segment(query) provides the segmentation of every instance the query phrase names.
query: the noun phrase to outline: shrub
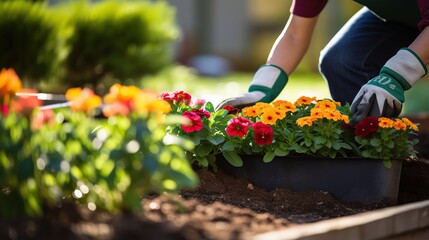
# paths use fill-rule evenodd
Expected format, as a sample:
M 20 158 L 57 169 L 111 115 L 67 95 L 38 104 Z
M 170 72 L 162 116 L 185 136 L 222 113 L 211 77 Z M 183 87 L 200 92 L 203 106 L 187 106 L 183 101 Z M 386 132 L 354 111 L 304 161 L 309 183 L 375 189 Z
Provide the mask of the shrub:
M 135 2 L 127 2 L 107 1 L 91 5 L 85 4 L 75 5 L 75 12 L 70 20 L 74 32 L 68 42 L 70 50 L 66 62 L 66 82 L 72 86 L 83 86 L 89 83 L 94 89 L 104 80 L 117 78 L 124 79 L 139 77 L 145 74 L 154 73 L 171 63 L 169 43 L 177 36 L 177 30 L 173 20 L 174 11 L 164 2 L 151 3 L 147 1 Z
M 0 3 L 0 69 L 12 67 L 18 71 L 24 80 L 29 81 L 34 84 L 40 80 L 48 77 L 53 74 L 59 63 L 58 34 L 58 30 L 55 23 L 52 19 L 53 17 L 47 10 L 45 4 L 27 2 L 23 1 L 6 1 Z
M 12 70 L 1 70 L 0 75 L 0 85 L 4 86 L 0 92 L 0 175 L 0 218 L 21 215 L 34 215 L 41 214 L 44 206 L 52 207 L 60 205 L 62 201 L 80 202 L 91 210 L 101 209 L 113 212 L 124 209 L 134 211 L 141 210 L 141 198 L 148 193 L 174 192 L 183 188 L 195 186 L 198 181 L 181 147 L 173 140 L 166 139 L 166 123 L 159 106 L 164 106 L 163 111 L 169 111 L 169 105 L 152 94 L 137 88 L 120 88 L 110 94 L 108 99 L 114 110 L 119 110 L 118 105 L 135 106 L 128 109 L 127 115 L 110 114 L 105 118 L 94 118 L 97 108 L 102 103 L 102 99 L 89 89 L 74 88 L 67 91 L 66 96 L 71 103 L 70 108 L 50 109 L 37 108 L 37 98 L 33 96 L 28 99 L 13 97 L 21 86 Z M 133 89 L 135 99 L 131 98 L 128 89 Z M 130 104 L 138 100 L 139 104 Z

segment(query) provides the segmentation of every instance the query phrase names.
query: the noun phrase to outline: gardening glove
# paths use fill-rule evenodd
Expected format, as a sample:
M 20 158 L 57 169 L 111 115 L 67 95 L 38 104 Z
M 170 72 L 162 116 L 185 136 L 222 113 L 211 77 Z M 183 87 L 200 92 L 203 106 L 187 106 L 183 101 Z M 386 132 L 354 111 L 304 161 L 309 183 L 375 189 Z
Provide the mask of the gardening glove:
M 379 75 L 371 80 L 363 86 L 353 100 L 351 107 L 351 123 L 355 124 L 367 116 L 381 117 L 398 117 L 402 109 L 402 104 L 404 101 L 404 91 L 409 89 L 421 78 L 427 73 L 427 68 L 421 59 L 410 49 L 404 48 L 399 50 L 397 54 L 388 60 L 381 70 Z
M 242 108 L 253 105 L 258 102 L 266 102 L 268 103 L 272 101 L 278 96 L 285 86 L 288 80 L 288 75 L 279 67 L 275 65 L 271 64 L 266 64 L 261 66 L 255 74 L 251 83 L 249 87 L 248 92 L 236 97 L 230 98 L 224 100 L 216 107 L 216 111 L 222 109 L 226 106 L 230 105 L 236 108 L 242 109 Z

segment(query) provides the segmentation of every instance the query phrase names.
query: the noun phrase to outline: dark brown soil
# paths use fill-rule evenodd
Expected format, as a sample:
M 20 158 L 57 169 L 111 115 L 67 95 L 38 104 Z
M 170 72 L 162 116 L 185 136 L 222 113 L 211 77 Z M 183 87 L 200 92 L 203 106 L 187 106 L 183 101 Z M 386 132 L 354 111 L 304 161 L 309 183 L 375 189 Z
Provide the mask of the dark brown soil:
M 300 224 L 313 222 L 355 214 L 389 206 L 384 203 L 368 205 L 340 203 L 327 192 L 295 192 L 285 189 L 276 190 L 268 192 L 258 188 L 243 179 L 235 179 L 220 172 L 215 173 L 203 170 L 198 170 L 202 185 L 198 189 L 185 191 L 178 195 L 155 195 L 147 196 L 143 201 L 145 213 L 135 214 L 123 213 L 114 215 L 103 213 L 94 213 L 72 204 L 65 204 L 60 208 L 47 210 L 44 217 L 36 219 L 23 218 L 12 220 L 0 220 L 0 239 L 118 239 L 169 239 L 173 240 L 186 239 L 247 239 L 251 236 L 260 233 L 275 230 Z M 403 163 L 398 202 L 402 204 L 429 199 L 429 164 L 425 161 L 421 160 Z

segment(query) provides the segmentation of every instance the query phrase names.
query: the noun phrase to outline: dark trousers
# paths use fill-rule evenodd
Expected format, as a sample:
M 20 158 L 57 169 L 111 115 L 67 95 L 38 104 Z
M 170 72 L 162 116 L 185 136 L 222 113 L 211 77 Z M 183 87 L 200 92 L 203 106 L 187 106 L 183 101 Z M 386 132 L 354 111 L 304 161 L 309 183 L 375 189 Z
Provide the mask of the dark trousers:
M 395 55 L 400 48 L 408 47 L 420 32 L 415 28 L 408 27 L 399 23 L 389 22 L 385 22 L 364 7 L 353 16 L 332 39 L 321 52 L 319 64 L 320 72 L 327 82 L 333 99 L 342 103 L 343 105 L 347 103 L 351 104 L 360 87 L 379 74 L 380 69 L 386 62 L 390 58 Z

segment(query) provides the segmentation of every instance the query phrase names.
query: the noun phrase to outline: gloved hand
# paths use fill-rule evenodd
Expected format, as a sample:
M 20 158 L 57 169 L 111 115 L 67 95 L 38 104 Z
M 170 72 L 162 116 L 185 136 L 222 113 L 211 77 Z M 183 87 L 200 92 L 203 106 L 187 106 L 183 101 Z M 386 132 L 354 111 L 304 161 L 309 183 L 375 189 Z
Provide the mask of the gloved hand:
M 265 65 L 261 66 L 255 74 L 253 79 L 249 87 L 248 92 L 243 94 L 236 97 L 230 98 L 224 100 L 216 107 L 216 111 L 219 110 L 228 105 L 241 109 L 245 107 L 250 106 L 258 102 L 266 102 L 268 103 L 272 101 L 278 96 L 285 86 L 288 80 L 288 75 L 279 67 L 270 63 Z
M 382 68 L 379 75 L 371 80 L 363 86 L 355 97 L 351 106 L 351 123 L 353 124 L 357 123 L 364 118 L 368 116 L 381 117 L 398 117 L 402 109 L 402 104 L 404 101 L 404 91 L 409 89 L 422 77 L 427 73 L 426 67 L 421 59 L 411 49 L 403 48 L 397 54 L 387 61 L 385 65 Z

